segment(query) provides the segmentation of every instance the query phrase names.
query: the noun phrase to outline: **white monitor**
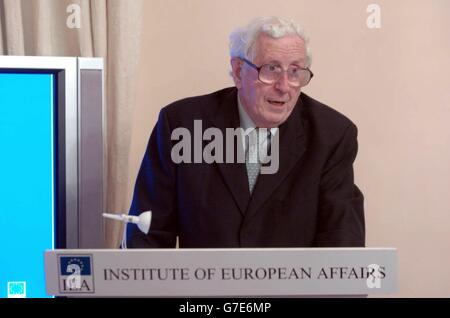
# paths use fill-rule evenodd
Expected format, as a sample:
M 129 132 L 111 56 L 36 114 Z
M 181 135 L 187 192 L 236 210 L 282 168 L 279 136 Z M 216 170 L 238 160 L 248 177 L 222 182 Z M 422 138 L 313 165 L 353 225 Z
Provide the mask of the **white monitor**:
M 2 225 L 0 235 L 4 248 L 0 258 L 0 297 L 45 297 L 43 258 L 44 250 L 58 248 L 97 248 L 104 247 L 103 221 L 101 215 L 104 205 L 104 135 L 103 86 L 103 60 L 71 57 L 44 57 L 0 56 L 0 216 Z

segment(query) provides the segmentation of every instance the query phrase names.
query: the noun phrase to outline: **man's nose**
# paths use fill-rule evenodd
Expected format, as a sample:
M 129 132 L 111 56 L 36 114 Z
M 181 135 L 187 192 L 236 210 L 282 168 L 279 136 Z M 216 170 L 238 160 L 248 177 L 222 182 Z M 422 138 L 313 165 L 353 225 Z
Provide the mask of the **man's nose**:
M 281 92 L 284 93 L 288 92 L 290 87 L 290 84 L 289 84 L 287 72 L 283 72 L 275 83 L 275 88 Z

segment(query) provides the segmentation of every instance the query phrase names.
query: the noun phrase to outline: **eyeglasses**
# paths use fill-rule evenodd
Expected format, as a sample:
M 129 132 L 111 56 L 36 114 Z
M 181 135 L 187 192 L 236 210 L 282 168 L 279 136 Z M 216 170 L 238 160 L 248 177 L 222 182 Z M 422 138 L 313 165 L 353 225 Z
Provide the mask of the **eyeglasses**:
M 285 70 L 278 64 L 273 63 L 269 64 L 265 64 L 259 67 L 254 64 L 246 59 L 245 58 L 241 58 L 244 62 L 250 66 L 258 71 L 258 78 L 262 83 L 269 84 L 273 84 L 279 80 L 282 76 Z M 288 81 L 292 86 L 297 87 L 303 87 L 307 85 L 310 81 L 314 75 L 309 68 L 304 68 L 297 66 L 289 66 L 286 71 L 288 76 Z

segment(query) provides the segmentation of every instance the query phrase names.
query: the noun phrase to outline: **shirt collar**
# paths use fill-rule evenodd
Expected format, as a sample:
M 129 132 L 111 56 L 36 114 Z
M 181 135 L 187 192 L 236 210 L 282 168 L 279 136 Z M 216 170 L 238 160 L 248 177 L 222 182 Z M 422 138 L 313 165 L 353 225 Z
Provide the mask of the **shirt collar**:
M 238 94 L 237 98 L 239 114 L 240 121 L 240 125 L 244 130 L 245 131 L 250 128 L 256 128 L 255 124 L 245 110 L 242 105 Z M 270 129 L 270 132 L 273 137 L 277 132 L 279 127 L 275 127 Z

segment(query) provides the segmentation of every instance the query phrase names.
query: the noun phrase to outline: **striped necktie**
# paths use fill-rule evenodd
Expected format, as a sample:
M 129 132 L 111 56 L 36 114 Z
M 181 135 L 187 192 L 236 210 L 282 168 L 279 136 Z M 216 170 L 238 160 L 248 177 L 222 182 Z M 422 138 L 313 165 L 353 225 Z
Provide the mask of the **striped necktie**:
M 261 147 L 269 147 L 270 143 L 270 130 L 267 130 L 267 143 L 262 142 L 261 138 L 264 138 L 264 134 L 262 132 L 259 128 L 255 128 L 247 135 L 246 140 L 246 162 L 247 174 L 249 186 L 250 193 L 252 193 L 258 177 L 259 176 L 261 164 L 260 155 L 264 155 L 268 151 L 262 151 Z

